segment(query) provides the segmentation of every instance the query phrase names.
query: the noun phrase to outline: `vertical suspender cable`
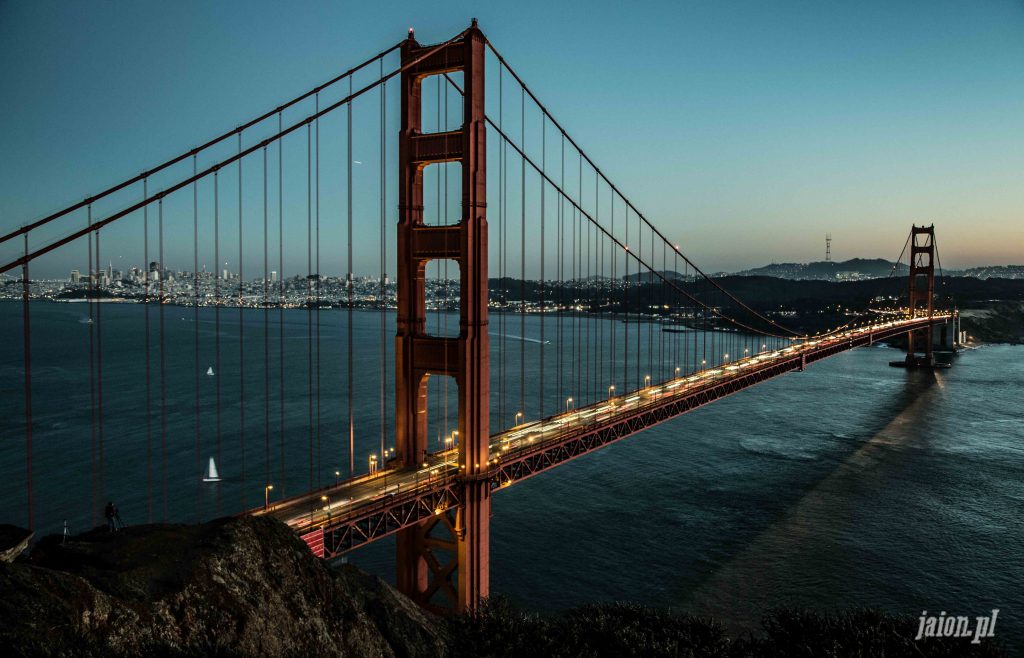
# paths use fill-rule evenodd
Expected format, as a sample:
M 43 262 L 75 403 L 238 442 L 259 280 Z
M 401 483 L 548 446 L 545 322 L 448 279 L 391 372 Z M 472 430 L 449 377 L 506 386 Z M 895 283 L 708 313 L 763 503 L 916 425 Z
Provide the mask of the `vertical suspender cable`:
M 25 441 L 26 449 L 26 490 L 27 512 L 27 527 L 30 532 L 34 530 L 33 487 L 32 448 L 32 390 L 31 355 L 30 298 L 30 286 L 28 253 L 29 235 L 27 231 L 24 235 L 24 249 L 26 257 L 22 270 L 23 332 L 24 386 Z
M 93 235 L 91 231 L 87 238 L 88 260 L 88 281 L 87 285 L 89 318 L 89 361 L 90 383 L 90 427 L 91 449 L 92 500 L 91 519 L 92 526 L 96 527 L 100 505 L 98 481 L 98 461 L 96 415 L 94 345 L 95 340 L 94 331 L 94 294 L 93 285 L 95 278 L 95 274 L 93 270 Z M 149 423 L 148 404 L 149 400 L 148 391 L 148 348 L 147 350 L 147 372 L 146 376 L 147 390 L 147 450 L 148 448 L 148 433 Z M 87 211 L 87 220 L 90 228 L 92 224 L 91 203 Z M 144 306 L 147 310 L 147 342 L 148 340 L 148 306 Z
M 542 175 L 540 181 L 540 294 L 540 330 L 539 357 L 540 381 L 538 400 L 538 410 L 539 418 L 545 418 L 544 408 L 545 388 L 545 315 L 546 310 L 545 299 L 545 243 L 546 239 L 545 224 L 545 216 L 546 212 L 545 195 L 546 183 Z M 542 146 L 541 165 L 542 172 L 546 173 L 546 117 L 542 112 L 541 141 Z
M 597 376 L 594 384 L 595 400 L 600 397 L 601 385 L 605 382 L 604 378 L 602 352 L 605 345 L 604 336 L 603 305 L 602 301 L 604 284 L 600 269 L 601 259 L 601 245 L 600 235 L 595 229 L 594 234 L 594 272 L 597 276 L 598 285 L 596 302 L 597 310 L 597 330 L 597 340 L 595 346 L 595 361 Z M 595 171 L 595 220 L 599 219 L 599 179 Z M 593 309 L 595 301 L 592 297 L 591 308 Z
M 347 134 L 347 163 L 346 167 L 347 189 L 347 277 L 346 283 L 348 308 L 347 313 L 347 410 L 349 478 L 354 477 L 354 429 L 353 400 L 354 392 L 353 363 L 353 284 L 353 203 L 352 199 L 353 185 L 352 112 L 351 100 L 346 106 Z M 349 91 L 351 96 L 352 86 L 352 81 L 350 77 Z
M 245 398 L 245 361 L 244 338 L 244 280 L 243 231 L 243 181 L 242 158 L 238 159 L 238 269 L 238 300 L 239 344 L 239 433 L 241 453 L 240 458 L 241 485 L 240 490 L 242 509 L 246 509 L 245 500 L 246 485 Z M 242 152 L 242 134 L 239 130 L 238 137 L 238 152 Z
M 557 246 L 558 253 L 557 258 L 558 284 L 557 321 L 557 387 L 556 394 L 560 399 L 565 393 L 563 375 L 564 330 L 565 288 L 564 271 L 563 267 L 564 261 L 564 198 L 560 193 L 557 198 L 558 203 L 557 216 L 558 229 Z M 560 184 L 564 189 L 564 152 L 565 136 L 562 132 L 560 150 Z M 556 404 L 556 411 L 560 405 Z
M 630 311 L 629 304 L 631 283 L 630 279 L 629 252 L 629 206 L 625 205 L 624 231 L 625 235 L 624 241 L 625 245 L 624 260 L 623 297 L 624 332 L 623 351 L 624 362 L 623 371 L 623 393 L 629 392 L 630 340 L 629 331 Z
M 283 219 L 283 137 L 278 143 L 278 192 L 277 196 L 278 204 L 278 256 L 279 260 L 278 283 L 278 347 L 279 385 L 278 397 L 279 403 L 279 474 L 278 478 L 281 491 L 280 495 L 283 499 L 286 494 L 285 463 L 285 446 L 284 442 L 285 426 L 285 371 L 284 348 L 284 325 L 285 287 L 284 253 L 283 244 L 284 240 Z M 278 131 L 281 132 L 282 124 L 282 113 L 278 111 Z
M 641 388 L 641 370 L 642 348 L 641 344 L 642 326 L 641 328 L 643 303 L 646 291 L 642 273 L 642 263 L 641 261 L 643 252 L 642 241 L 643 226 L 638 215 L 637 242 L 637 247 L 635 253 L 635 258 L 637 262 L 637 279 L 638 283 L 637 304 L 637 325 L 636 329 L 637 339 L 636 372 L 637 389 Z
M 572 335 L 573 341 L 572 356 L 575 372 L 575 381 L 570 383 L 574 400 L 578 402 L 580 395 L 581 372 L 580 367 L 581 356 L 580 352 L 579 313 L 579 292 L 578 257 L 579 251 L 577 239 L 578 235 L 578 224 L 577 211 L 574 204 L 572 211 L 571 244 L 570 252 L 572 258 L 571 269 L 570 292 L 572 307 Z
M 386 262 L 387 258 L 386 221 L 386 132 L 385 128 L 386 106 L 386 82 L 380 86 L 380 201 L 380 233 L 381 265 L 380 284 L 381 290 L 379 308 L 380 326 L 379 330 L 380 404 L 379 417 L 381 465 L 384 465 L 384 453 L 386 438 L 386 411 L 387 395 L 386 382 L 387 362 L 386 339 L 387 287 Z M 380 59 L 380 76 L 384 78 L 383 59 Z
M 194 365 L 194 448 L 195 456 L 193 476 L 196 480 L 197 485 L 196 506 L 196 522 L 202 522 L 201 500 L 202 486 L 201 480 L 198 476 L 202 469 L 201 456 L 201 405 L 199 384 L 200 380 L 199 313 L 199 282 L 198 259 L 198 180 L 193 185 L 193 299 Z M 197 171 L 197 157 L 193 154 L 193 176 Z
M 146 479 L 147 485 L 147 519 L 151 524 L 154 518 L 153 513 L 153 475 L 152 452 L 151 377 L 150 346 L 150 315 L 149 302 L 150 276 L 148 256 L 148 204 L 143 208 L 144 230 L 144 236 L 143 275 L 145 283 L 143 289 L 145 372 L 145 395 L 147 474 Z M 143 178 L 143 193 L 144 199 L 148 199 L 148 179 Z
M 216 455 L 217 461 L 221 461 L 222 434 L 221 411 L 221 382 L 222 378 L 220 354 L 220 310 L 221 306 L 220 291 L 221 273 L 219 255 L 219 171 L 214 171 L 214 178 L 214 271 L 214 308 L 215 330 L 215 415 Z M 219 486 L 216 490 L 216 513 L 219 517 L 221 511 L 220 504 L 221 500 Z
M 591 223 L 586 223 L 586 280 L 584 288 L 585 293 L 586 333 L 587 357 L 586 361 L 587 403 L 593 402 L 594 397 L 596 370 L 595 364 L 592 363 L 595 357 L 592 336 L 596 331 L 592 314 L 593 303 L 591 284 L 592 286 L 592 276 L 593 254 L 592 245 L 594 232 Z M 580 205 L 583 206 L 582 183 L 582 169 L 580 179 Z M 581 216 L 581 227 L 584 226 Z
M 444 259 L 444 282 L 443 286 L 444 294 L 443 334 L 448 337 L 449 323 L 449 259 Z M 443 377 L 443 436 L 449 436 L 449 389 L 450 377 Z M 444 211 L 444 225 L 448 225 L 449 221 L 448 212 L 449 206 L 448 193 L 449 177 L 448 179 L 449 168 L 447 161 L 443 165 L 444 179 L 443 183 L 444 195 L 443 207 Z M 448 88 L 444 87 L 445 91 L 444 100 L 444 131 L 448 132 L 449 116 Z M 445 364 L 448 362 L 448 341 L 444 341 L 443 346 Z M 447 68 L 448 58 L 448 49 L 444 49 L 445 68 Z M 443 447 L 443 441 L 438 445 L 439 449 Z
M 656 317 L 652 310 L 652 302 L 656 300 L 656 293 L 657 289 L 653 273 L 648 273 L 648 277 L 649 283 L 647 287 L 648 293 L 647 303 L 648 309 L 648 320 L 647 324 L 648 330 L 648 374 L 651 378 L 652 384 L 657 374 L 654 370 L 654 342 L 653 338 L 654 324 Z M 655 235 L 653 230 L 651 230 L 650 261 L 652 267 L 656 265 L 655 254 Z M 641 256 L 643 252 L 638 252 Z
M 665 331 L 659 331 L 659 352 L 658 356 L 659 364 L 659 380 L 664 382 L 665 378 L 664 372 L 665 366 L 664 343 Z M 664 325 L 665 316 L 664 309 L 666 299 L 665 290 L 665 280 L 661 279 L 660 283 L 659 300 L 659 317 L 662 321 L 662 328 Z M 666 245 L 663 241 L 662 248 L 662 272 L 666 272 Z
M 314 411 L 313 382 L 313 334 L 312 285 L 311 279 L 312 269 L 312 136 L 311 124 L 307 124 L 307 217 L 307 261 L 305 275 L 306 285 L 307 363 L 307 398 L 308 404 L 307 423 L 309 475 L 308 485 L 309 490 L 313 490 L 314 472 L 314 428 L 313 415 Z
M 609 386 L 615 386 L 615 375 L 618 355 L 615 347 L 616 339 L 616 325 L 618 321 L 618 316 L 615 310 L 622 304 L 616 293 L 618 286 L 618 274 L 616 266 L 618 259 L 618 254 L 613 243 L 609 242 L 608 247 L 611 258 L 611 277 L 609 298 L 611 314 L 611 374 Z M 615 195 L 614 190 L 609 189 L 608 200 L 611 217 L 611 236 L 615 235 Z M 622 392 L 626 392 L 625 388 Z
M 264 488 L 270 484 L 270 397 L 269 338 L 269 292 L 268 288 L 269 274 L 268 243 L 268 206 L 267 183 L 267 150 L 265 146 L 262 150 L 263 216 L 263 277 L 262 296 L 264 352 L 264 435 L 265 444 L 264 459 Z
M 584 362 L 583 327 L 584 320 L 581 309 L 582 295 L 583 261 L 582 225 L 583 218 L 574 204 L 574 240 L 573 244 L 575 271 L 573 284 L 575 301 L 576 343 L 576 381 L 574 401 L 574 407 L 583 405 L 584 393 L 583 366 Z M 582 199 L 582 159 L 580 155 L 578 171 L 578 190 L 577 199 Z
M 104 432 L 102 360 L 103 356 L 102 343 L 102 304 L 96 303 L 96 353 L 97 411 L 98 445 L 99 461 L 99 476 L 100 500 L 106 499 Z M 100 262 L 100 233 L 97 229 L 95 238 L 96 254 L 95 260 L 97 272 L 102 269 Z M 97 285 L 97 294 L 101 294 L 101 288 Z
M 163 198 L 158 201 L 158 255 L 160 263 L 158 268 L 159 284 L 159 304 L 158 313 L 159 335 L 160 381 L 160 421 L 161 443 L 161 481 L 163 505 L 163 511 L 162 518 L 165 523 L 168 519 L 167 462 L 167 417 L 166 394 L 166 354 L 165 331 L 165 269 L 163 241 Z
M 321 432 L 321 365 L 320 361 L 321 337 L 320 313 L 321 297 L 320 253 L 320 202 L 319 185 L 320 181 L 319 134 L 319 117 L 314 121 L 315 133 L 315 245 L 315 259 L 316 281 L 315 294 L 316 298 L 315 321 L 316 380 L 315 384 L 316 392 L 316 474 L 317 487 L 320 488 L 323 470 L 322 465 Z M 316 94 L 316 112 L 319 113 L 319 94 Z
M 505 417 L 505 401 L 506 397 L 505 382 L 505 356 L 506 348 L 505 337 L 506 333 L 505 328 L 506 321 L 505 266 L 506 251 L 505 232 L 506 210 L 506 152 L 507 148 L 504 139 L 499 144 L 499 228 L 498 243 L 499 275 L 498 279 L 500 288 L 501 312 L 499 316 L 499 343 L 500 347 L 498 355 L 499 383 L 499 418 L 503 421 Z M 499 64 L 499 130 L 503 130 L 503 76 L 504 66 Z
M 442 113 L 442 76 L 435 76 L 437 99 L 437 104 L 435 122 L 435 129 L 438 134 L 447 129 L 447 113 L 445 112 L 445 124 L 443 130 L 441 121 Z M 436 190 L 435 223 L 442 224 L 442 208 L 441 204 L 442 196 L 442 182 L 448 183 L 442 177 L 439 168 L 435 165 L 436 177 Z M 441 433 L 442 427 L 445 423 L 441 416 L 447 411 L 446 407 L 435 405 L 436 411 L 435 422 L 437 426 L 437 449 L 441 449 L 443 445 Z M 439 304 L 435 309 L 435 335 L 441 335 L 441 318 L 443 310 Z M 440 388 L 440 382 L 435 378 L 428 378 L 428 402 L 434 393 L 430 393 L 429 388 L 432 383 L 435 390 Z M 434 262 L 436 276 L 440 279 L 441 267 L 440 262 Z M 444 352 L 447 357 L 447 346 L 445 342 Z M 440 165 L 446 167 L 447 163 Z M 427 439 L 429 443 L 429 432 Z
M 526 308 L 525 297 L 525 262 L 526 222 L 526 165 L 525 156 L 521 160 L 521 178 L 520 182 L 521 192 L 521 231 L 520 240 L 521 244 L 520 290 L 520 375 L 519 390 L 520 396 L 518 413 L 525 413 L 525 387 L 526 383 L 525 372 L 526 357 L 525 352 L 525 312 Z M 525 90 L 521 89 L 521 146 L 525 153 L 526 148 L 525 135 Z

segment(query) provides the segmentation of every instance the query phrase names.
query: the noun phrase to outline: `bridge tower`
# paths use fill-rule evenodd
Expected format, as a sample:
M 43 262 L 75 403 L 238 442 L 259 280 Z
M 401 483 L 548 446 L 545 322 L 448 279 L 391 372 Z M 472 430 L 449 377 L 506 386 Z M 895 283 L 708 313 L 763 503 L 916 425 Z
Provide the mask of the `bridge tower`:
M 911 317 L 932 317 L 934 310 L 935 273 L 934 268 L 935 253 L 934 238 L 934 225 L 917 227 L 912 225 L 909 279 L 909 307 Z M 908 332 L 908 341 L 906 362 L 908 366 L 934 366 L 932 326 L 922 329 Z M 919 341 L 925 354 L 921 359 L 917 355 L 917 346 Z
M 418 45 L 411 30 L 401 49 L 401 130 L 399 140 L 399 217 L 397 235 L 396 443 L 399 465 L 417 467 L 427 452 L 427 382 L 431 375 L 453 376 L 457 387 L 460 505 L 451 513 L 439 514 L 416 526 L 397 533 L 397 587 L 429 610 L 463 610 L 474 607 L 489 591 L 489 547 L 490 487 L 484 476 L 488 470 L 489 414 L 488 259 L 486 208 L 486 135 L 484 93 L 485 39 L 475 20 L 464 36 L 439 48 Z M 427 263 L 433 259 L 457 260 L 460 273 L 460 322 L 458 338 L 431 336 L 426 331 L 424 274 Z M 462 70 L 464 78 L 464 121 L 460 129 L 441 133 L 422 132 L 422 82 L 427 77 Z M 462 178 L 462 213 L 458 225 L 426 226 L 423 220 L 423 173 L 426 166 L 445 162 L 460 162 Z

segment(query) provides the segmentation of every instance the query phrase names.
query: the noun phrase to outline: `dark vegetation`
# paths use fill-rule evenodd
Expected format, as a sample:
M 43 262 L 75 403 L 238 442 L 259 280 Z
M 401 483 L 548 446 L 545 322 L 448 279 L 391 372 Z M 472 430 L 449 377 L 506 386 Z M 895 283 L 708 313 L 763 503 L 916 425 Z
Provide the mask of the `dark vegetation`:
M 868 610 L 833 613 L 780 610 L 766 616 L 758 633 L 731 637 L 720 623 L 675 611 L 627 604 L 589 605 L 552 617 L 523 612 L 498 596 L 485 604 L 478 613 L 445 619 L 427 614 L 377 578 L 346 564 L 333 569 L 315 558 L 286 527 L 267 518 L 222 519 L 201 525 L 156 525 L 129 528 L 115 534 L 96 529 L 62 544 L 59 537 L 47 537 L 34 548 L 31 557 L 0 565 L 0 643 L 4 656 L 404 656 L 496 657 L 767 656 L 1006 656 L 992 639 L 977 645 L 956 638 L 915 641 L 917 620 Z
M 968 638 L 915 639 L 918 623 L 915 617 L 891 615 L 872 610 L 856 610 L 832 613 L 779 609 L 764 616 L 759 632 L 731 638 L 723 626 L 714 620 L 694 617 L 684 613 L 632 604 L 605 604 L 580 607 L 551 618 L 523 613 L 501 599 L 490 601 L 476 616 L 460 616 L 451 622 L 451 656 L 507 657 L 525 656 L 637 658 L 646 657 L 796 658 L 861 656 L 908 657 L 974 657 L 1007 655 L 1002 647 L 992 642 L 971 644 Z

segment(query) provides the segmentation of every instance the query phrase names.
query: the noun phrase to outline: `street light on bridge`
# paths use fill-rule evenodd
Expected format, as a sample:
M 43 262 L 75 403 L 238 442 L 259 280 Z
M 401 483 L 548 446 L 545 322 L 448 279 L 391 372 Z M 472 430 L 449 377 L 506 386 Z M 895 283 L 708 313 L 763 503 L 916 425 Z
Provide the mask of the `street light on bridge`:
M 573 398 L 569 396 L 566 400 L 566 414 L 570 410 L 570 406 L 573 402 Z
M 324 504 L 323 510 L 327 512 L 328 522 L 329 524 L 331 519 L 331 514 L 330 501 L 328 495 L 321 495 L 321 500 Z
M 518 426 L 520 424 L 520 420 L 524 415 L 522 411 L 518 411 L 515 415 L 514 422 L 514 426 Z
M 269 510 L 269 493 L 273 488 L 273 484 L 269 484 L 265 486 L 265 511 Z

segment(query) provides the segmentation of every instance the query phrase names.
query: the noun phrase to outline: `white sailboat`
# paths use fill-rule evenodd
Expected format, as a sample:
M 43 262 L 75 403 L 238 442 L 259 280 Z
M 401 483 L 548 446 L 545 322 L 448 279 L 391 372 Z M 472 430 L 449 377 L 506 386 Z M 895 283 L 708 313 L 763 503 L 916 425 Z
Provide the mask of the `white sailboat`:
M 214 458 L 210 456 L 207 471 L 203 478 L 203 482 L 217 482 L 221 480 L 217 468 Z
M 209 376 L 214 376 L 215 374 L 213 369 L 211 365 L 206 372 L 206 375 Z

